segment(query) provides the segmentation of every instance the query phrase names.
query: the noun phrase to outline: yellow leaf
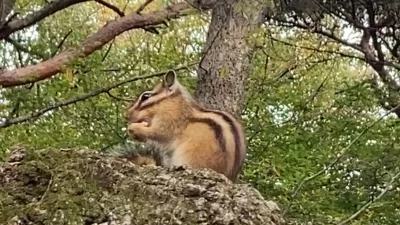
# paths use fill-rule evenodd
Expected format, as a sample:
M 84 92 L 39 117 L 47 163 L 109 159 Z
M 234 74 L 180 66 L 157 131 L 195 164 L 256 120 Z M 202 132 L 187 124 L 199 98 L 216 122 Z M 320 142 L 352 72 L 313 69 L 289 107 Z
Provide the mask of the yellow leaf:
M 71 68 L 67 68 L 66 71 L 65 76 L 68 82 L 72 85 L 74 82 L 74 75 Z

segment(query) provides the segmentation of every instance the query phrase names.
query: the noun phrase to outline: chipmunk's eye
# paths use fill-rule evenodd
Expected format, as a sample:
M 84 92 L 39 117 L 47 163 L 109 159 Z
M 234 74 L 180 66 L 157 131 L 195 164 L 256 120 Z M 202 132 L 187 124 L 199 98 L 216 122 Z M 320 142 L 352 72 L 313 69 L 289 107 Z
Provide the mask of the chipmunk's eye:
M 152 96 L 152 93 L 148 92 L 146 92 L 142 94 L 140 98 L 140 102 L 146 101 L 148 99 Z

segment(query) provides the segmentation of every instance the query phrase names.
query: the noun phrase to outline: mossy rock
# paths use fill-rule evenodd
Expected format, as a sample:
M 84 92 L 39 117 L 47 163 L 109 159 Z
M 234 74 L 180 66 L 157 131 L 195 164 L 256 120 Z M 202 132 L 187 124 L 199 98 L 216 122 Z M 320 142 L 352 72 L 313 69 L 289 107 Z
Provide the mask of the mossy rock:
M 164 168 L 152 166 L 139 167 L 124 159 L 87 150 L 67 149 L 28 150 L 23 148 L 16 148 L 9 154 L 8 161 L 0 164 L 0 224 L 144 224 L 249 224 L 272 225 L 284 223 L 277 205 L 273 202 L 265 201 L 257 190 L 244 184 L 234 184 L 222 175 L 209 170 L 192 170 L 186 167 Z

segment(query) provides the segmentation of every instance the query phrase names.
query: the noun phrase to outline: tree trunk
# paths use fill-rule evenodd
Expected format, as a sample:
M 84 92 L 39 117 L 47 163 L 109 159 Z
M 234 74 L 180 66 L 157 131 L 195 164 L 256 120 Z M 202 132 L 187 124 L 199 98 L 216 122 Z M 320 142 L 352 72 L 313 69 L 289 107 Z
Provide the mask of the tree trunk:
M 207 36 L 207 41 L 203 51 L 203 56 L 197 72 L 198 78 L 197 87 L 195 95 L 197 99 L 203 106 L 227 111 L 238 117 L 240 116 L 243 107 L 245 96 L 245 85 L 250 72 L 251 57 L 254 49 L 248 41 L 251 34 L 260 26 L 264 9 L 262 3 L 257 1 L 228 0 L 226 1 L 217 1 L 212 10 L 212 18 Z

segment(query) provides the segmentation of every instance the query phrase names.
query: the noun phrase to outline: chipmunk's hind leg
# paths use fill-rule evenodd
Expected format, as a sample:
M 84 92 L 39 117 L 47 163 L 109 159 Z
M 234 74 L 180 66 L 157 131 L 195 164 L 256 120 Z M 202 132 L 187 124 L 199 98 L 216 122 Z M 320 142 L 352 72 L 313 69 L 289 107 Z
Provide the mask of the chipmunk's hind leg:
M 182 156 L 185 160 L 186 164 L 194 168 L 209 168 L 219 173 L 221 173 L 227 176 L 230 176 L 230 171 L 228 167 L 228 162 L 229 158 L 225 149 L 221 149 L 219 142 L 213 133 L 208 125 L 203 123 L 195 123 L 189 125 L 186 130 L 186 134 L 189 138 L 188 139 L 181 148 L 183 152 Z

